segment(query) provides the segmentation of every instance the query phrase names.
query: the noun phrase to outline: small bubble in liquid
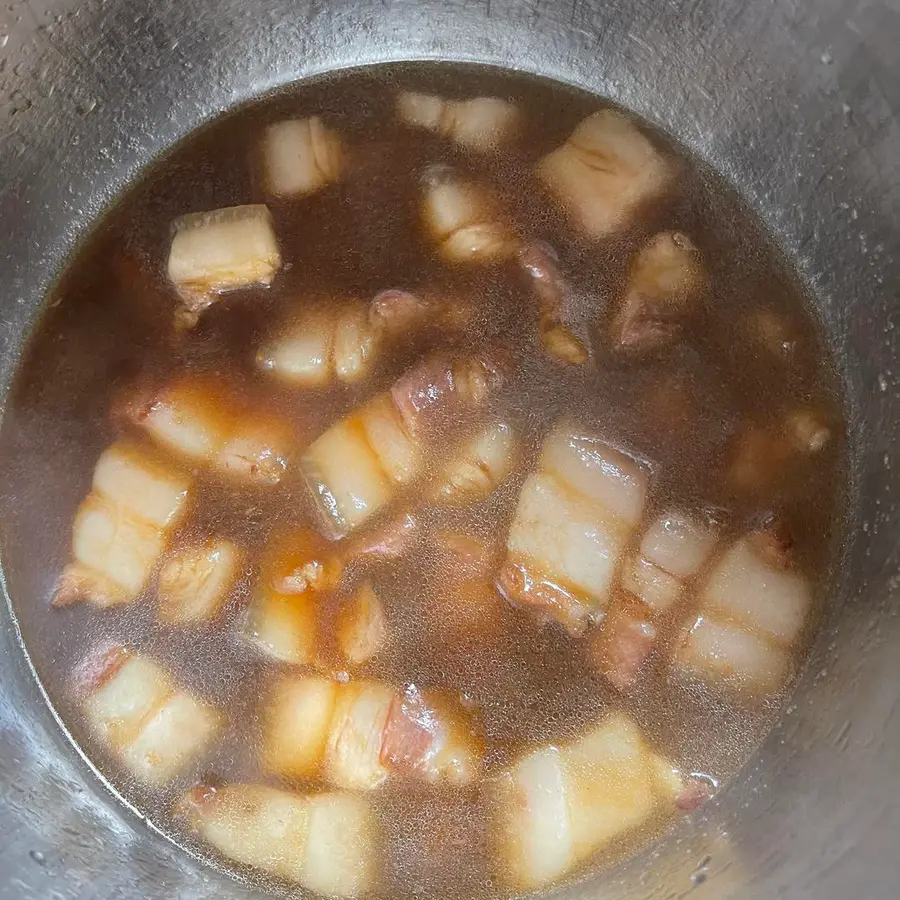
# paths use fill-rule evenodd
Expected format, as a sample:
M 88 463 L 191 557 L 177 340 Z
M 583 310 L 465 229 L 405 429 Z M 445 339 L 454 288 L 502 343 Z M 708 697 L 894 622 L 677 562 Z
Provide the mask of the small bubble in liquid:
M 822 53 L 820 58 L 822 63 L 825 65 L 831 65 L 834 60 L 832 55 L 828 50 Z
M 0 25 L 0 49 L 4 48 L 7 44 L 9 40 L 9 33 L 8 26 L 4 25 Z
M 93 96 L 82 100 L 77 103 L 76 108 L 77 112 L 82 115 L 87 115 L 94 111 L 98 105 L 98 101 Z
M 46 864 L 46 860 L 45 856 L 41 851 L 37 850 L 32 850 L 28 852 L 30 857 L 37 865 L 43 866 Z

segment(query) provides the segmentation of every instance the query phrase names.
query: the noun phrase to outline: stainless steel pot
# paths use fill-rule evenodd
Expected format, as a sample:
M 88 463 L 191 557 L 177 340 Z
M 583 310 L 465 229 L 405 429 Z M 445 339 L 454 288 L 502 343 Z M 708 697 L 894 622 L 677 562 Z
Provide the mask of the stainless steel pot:
M 0 376 L 4 392 L 41 299 L 83 230 L 136 171 L 160 150 L 227 106 L 282 83 L 330 68 L 394 59 L 441 58 L 484 61 L 548 75 L 607 95 L 663 126 L 726 173 L 767 221 L 809 282 L 844 381 L 851 428 L 852 484 L 844 574 L 835 584 L 831 619 L 783 722 L 741 777 L 702 817 L 681 826 L 658 847 L 600 880 L 586 882 L 559 896 L 621 898 L 789 898 L 793 900 L 888 900 L 900 894 L 900 618 L 897 614 L 900 557 L 894 552 L 900 498 L 898 316 L 900 189 L 900 8 L 895 0 L 774 0 L 769 4 L 724 0 L 276 0 L 156 0 L 151 5 L 122 0 L 22 0 L 0 11 Z M 256 893 L 192 860 L 114 802 L 63 736 L 27 667 L 13 617 L 4 613 L 0 644 L 0 897 L 18 900 L 236 900 Z M 13 609 L 36 601 L 37 589 L 8 570 L 5 583 Z

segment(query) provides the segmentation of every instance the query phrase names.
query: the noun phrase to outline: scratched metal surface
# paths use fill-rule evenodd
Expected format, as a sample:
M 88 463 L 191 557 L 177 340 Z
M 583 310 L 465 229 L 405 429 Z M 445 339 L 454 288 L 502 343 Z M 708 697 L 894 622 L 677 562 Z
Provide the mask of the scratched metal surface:
M 233 102 L 311 72 L 368 61 L 414 58 L 473 59 L 528 69 L 604 93 L 665 127 L 728 175 L 769 223 L 810 283 L 845 379 L 853 436 L 853 493 L 845 574 L 835 581 L 834 615 L 782 725 L 722 801 L 652 851 L 606 877 L 558 895 L 573 898 L 735 900 L 889 900 L 900 885 L 900 709 L 898 502 L 898 318 L 900 190 L 900 10 L 896 0 L 669 0 L 546 0 L 323 0 L 293 3 L 288 0 L 157 0 L 152 4 L 115 0 L 37 0 L 1 8 L 0 28 L 0 388 L 5 387 L 42 295 L 83 229 L 150 156 Z M 108 796 L 47 711 L 18 644 L 13 619 L 4 612 L 0 642 L 0 900 L 238 900 L 258 895 L 184 855 Z M 5 586 L 20 605 L 38 594 L 19 573 L 7 572 Z

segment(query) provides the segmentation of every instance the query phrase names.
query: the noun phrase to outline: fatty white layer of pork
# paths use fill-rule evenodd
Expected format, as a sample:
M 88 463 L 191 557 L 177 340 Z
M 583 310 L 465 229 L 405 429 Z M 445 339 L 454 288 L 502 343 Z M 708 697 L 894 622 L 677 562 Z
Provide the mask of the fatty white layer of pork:
M 765 695 L 778 692 L 791 675 L 792 649 L 802 634 L 812 603 L 812 586 L 808 578 L 798 569 L 790 551 L 771 530 L 761 530 L 745 536 L 734 543 L 714 568 L 700 593 L 699 613 L 677 651 L 673 663 L 677 671 L 685 672 L 716 685 L 723 684 L 751 695 Z
M 73 526 L 72 561 L 61 574 L 54 597 L 54 605 L 63 606 L 82 600 L 104 607 L 132 602 L 143 592 L 170 533 L 187 512 L 192 480 L 188 474 L 156 453 L 130 441 L 120 441 L 109 447 L 100 457 L 95 467 L 91 491 L 78 507 Z
M 421 690 L 412 684 L 401 688 L 376 681 L 360 680 L 344 683 L 313 676 L 301 677 L 286 676 L 276 684 L 266 710 L 262 763 L 265 771 L 285 777 L 303 778 L 317 775 L 345 790 L 367 790 L 379 787 L 392 775 L 429 782 L 461 785 L 471 783 L 480 771 L 481 749 L 459 700 L 445 692 Z
M 660 195 L 670 181 L 672 165 L 632 120 L 615 110 L 605 109 L 590 115 L 577 126 L 566 142 L 543 159 L 538 168 L 538 174 L 565 211 L 572 224 L 591 240 L 603 240 L 628 225 L 639 205 Z
M 660 638 L 661 623 L 682 596 L 688 582 L 700 572 L 715 547 L 717 536 L 715 528 L 707 522 L 680 510 L 670 510 L 655 518 L 644 535 L 639 550 L 627 557 L 622 573 L 622 587 L 610 605 L 608 614 L 592 641 L 592 657 L 600 672 L 617 688 L 626 691 L 632 687 Z
M 375 822 L 367 800 L 360 796 L 337 792 L 303 795 L 255 783 L 232 783 L 222 786 L 199 786 L 186 793 L 178 808 L 200 837 L 231 861 L 295 883 L 326 897 L 355 898 L 367 892 L 374 883 L 378 845 Z
M 533 607 L 557 621 L 574 634 L 580 634 L 592 620 L 600 618 L 610 598 L 617 566 L 628 540 L 641 519 L 649 475 L 638 462 L 575 423 L 563 422 L 545 440 L 537 470 L 524 483 L 507 542 L 507 557 L 497 581 L 501 592 L 516 604 Z
M 630 717 L 614 713 L 576 739 L 556 745 L 541 746 L 524 754 L 499 778 L 495 791 L 497 835 L 497 857 L 504 880 L 516 890 L 535 890 L 555 882 L 608 845 L 644 825 L 675 810 L 675 800 L 683 788 L 681 776 L 668 761 L 651 749 Z
M 162 785 L 170 781 L 194 760 L 201 756 L 222 728 L 224 717 L 214 708 L 180 687 L 163 667 L 143 654 L 117 646 L 95 653 L 83 662 L 76 679 L 84 694 L 82 702 L 86 720 L 95 737 L 114 753 L 131 773 L 146 784 Z

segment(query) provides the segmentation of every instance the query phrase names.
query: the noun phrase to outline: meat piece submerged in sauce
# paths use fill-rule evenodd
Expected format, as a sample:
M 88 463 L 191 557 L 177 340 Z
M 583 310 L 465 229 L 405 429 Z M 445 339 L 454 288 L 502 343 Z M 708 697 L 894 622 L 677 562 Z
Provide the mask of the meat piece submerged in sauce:
M 365 798 L 339 793 L 323 793 L 305 796 L 254 783 L 233 783 L 220 787 L 201 785 L 191 790 L 182 800 L 178 810 L 197 833 L 221 854 L 232 861 L 296 883 L 326 896 L 354 898 L 366 892 L 373 882 L 377 846 L 370 807 Z
M 699 573 L 715 547 L 716 532 L 713 526 L 701 519 L 676 511 L 671 511 L 654 520 L 643 538 L 638 552 L 625 559 L 622 575 L 622 591 L 614 601 L 609 615 L 594 640 L 593 652 L 599 671 L 620 690 L 629 690 L 658 643 L 666 618 L 670 618 L 677 603 L 682 601 L 690 580 Z
M 61 606 L 83 599 L 102 607 L 134 601 L 147 584 L 152 569 L 164 546 L 165 537 L 185 514 L 191 486 L 190 476 L 139 446 L 121 441 L 107 449 L 98 461 L 94 470 L 92 489 L 78 509 L 73 527 L 72 555 L 74 559 L 63 572 L 56 589 L 53 604 Z
M 677 652 L 674 662 L 675 668 L 713 682 L 731 681 L 740 689 L 752 693 L 766 693 L 784 681 L 791 665 L 791 649 L 805 625 L 811 602 L 811 584 L 797 568 L 789 546 L 785 546 L 779 534 L 767 528 L 742 538 L 727 551 L 700 591 L 700 612 Z
M 429 357 L 403 375 L 392 388 L 329 429 L 310 446 L 301 463 L 308 486 L 321 514 L 322 527 L 331 536 L 339 537 L 358 527 L 391 503 L 399 488 L 408 486 L 419 476 L 425 455 L 436 450 L 439 442 L 451 438 L 463 427 L 469 414 L 481 407 L 502 384 L 505 375 L 492 353 L 487 352 L 457 359 L 442 355 Z
M 554 881 L 593 853 L 659 815 L 671 814 L 683 783 L 673 765 L 651 750 L 645 743 L 636 725 L 626 716 L 616 713 L 574 741 L 536 749 L 525 755 L 499 777 L 497 804 L 500 826 L 498 835 L 501 857 L 506 863 L 504 874 L 517 889 L 534 889 Z
M 642 514 L 649 475 L 638 463 L 575 424 L 564 423 L 556 428 L 544 442 L 538 470 L 525 481 L 508 539 L 508 557 L 497 581 L 501 591 L 512 601 L 531 606 L 563 624 L 572 634 L 578 634 L 606 607 L 621 554 Z
M 413 684 L 398 688 L 374 681 L 356 681 L 345 685 L 316 678 L 286 679 L 276 686 L 274 698 L 267 711 L 267 730 L 263 748 L 263 765 L 268 772 L 297 777 L 318 773 L 330 783 L 348 790 L 372 789 L 381 786 L 390 774 L 459 785 L 471 783 L 479 771 L 481 758 L 480 743 L 459 700 L 436 692 L 423 691 Z
M 324 896 L 499 900 L 616 860 L 698 805 L 740 766 L 773 719 L 818 625 L 840 508 L 842 425 L 833 375 L 796 285 L 736 199 L 703 165 L 627 114 L 563 86 L 477 68 L 417 64 L 340 73 L 244 107 L 168 155 L 113 211 L 65 275 L 23 365 L 0 430 L 0 473 L 5 480 L 4 565 L 23 633 L 56 705 L 118 788 L 166 833 L 244 874 Z M 37 602 L 53 580 L 52 608 Z
M 206 749 L 222 726 L 222 717 L 216 710 L 179 688 L 161 667 L 146 657 L 117 646 L 91 655 L 82 663 L 76 679 L 84 695 L 83 704 L 87 721 L 94 734 L 119 756 L 122 763 L 139 779 L 155 784 L 162 784 L 172 779 L 189 763 Z

